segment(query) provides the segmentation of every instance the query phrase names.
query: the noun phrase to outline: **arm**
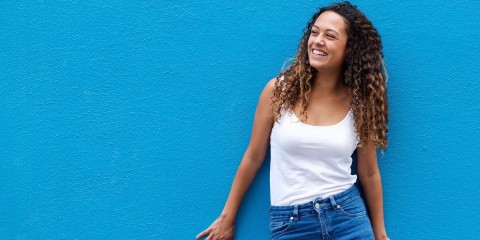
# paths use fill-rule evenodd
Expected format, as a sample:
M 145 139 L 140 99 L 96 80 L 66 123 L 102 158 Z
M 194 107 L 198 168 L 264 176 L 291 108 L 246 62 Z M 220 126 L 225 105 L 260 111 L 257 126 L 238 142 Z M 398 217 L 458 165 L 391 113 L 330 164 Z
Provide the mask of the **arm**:
M 358 160 L 357 173 L 361 184 L 365 194 L 367 208 L 368 208 L 371 221 L 375 237 L 375 239 L 388 239 L 386 232 L 384 223 L 383 204 L 383 199 L 381 177 L 378 167 L 376 151 L 376 147 L 371 144 L 357 148 L 357 156 Z
M 238 209 L 247 191 L 254 179 L 260 167 L 262 166 L 269 143 L 271 130 L 273 126 L 272 108 L 270 102 L 275 86 L 275 78 L 267 83 L 260 97 L 255 115 L 250 143 L 245 152 L 234 179 L 231 188 L 229 195 L 223 210 L 218 219 L 207 229 L 197 235 L 197 239 L 209 234 L 207 240 L 214 239 L 232 239 L 234 235 L 234 224 Z

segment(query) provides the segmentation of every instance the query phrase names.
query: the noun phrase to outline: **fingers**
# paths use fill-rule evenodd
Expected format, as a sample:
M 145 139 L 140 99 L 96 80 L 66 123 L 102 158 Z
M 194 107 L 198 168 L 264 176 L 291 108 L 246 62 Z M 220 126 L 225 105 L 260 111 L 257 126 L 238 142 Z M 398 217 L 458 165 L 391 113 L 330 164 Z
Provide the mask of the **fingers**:
M 217 239 L 218 240 L 218 237 L 215 237 L 215 234 L 211 231 L 210 230 L 208 237 L 204 240 L 213 240 Z
M 207 228 L 207 229 L 203 231 L 196 236 L 196 239 L 200 239 L 200 238 L 204 237 L 204 236 L 209 234 L 211 230 L 211 228 Z

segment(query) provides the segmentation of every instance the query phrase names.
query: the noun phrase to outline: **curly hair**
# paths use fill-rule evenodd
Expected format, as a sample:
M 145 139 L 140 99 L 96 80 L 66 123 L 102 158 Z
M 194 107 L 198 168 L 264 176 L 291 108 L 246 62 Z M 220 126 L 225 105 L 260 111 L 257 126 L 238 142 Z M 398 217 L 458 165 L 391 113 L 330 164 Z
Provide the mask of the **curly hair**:
M 355 6 L 348 2 L 343 2 L 319 9 L 308 22 L 300 41 L 295 58 L 288 68 L 280 72 L 275 81 L 275 88 L 272 99 L 273 117 L 277 122 L 280 117 L 282 109 L 293 111 L 294 107 L 298 100 L 301 108 L 301 116 L 307 117 L 306 109 L 316 74 L 316 70 L 309 65 L 308 50 L 308 40 L 314 23 L 321 13 L 328 11 L 332 11 L 344 17 L 348 34 L 345 61 L 343 67 L 345 82 L 351 94 L 351 106 L 355 122 L 355 128 L 359 142 L 358 146 L 372 144 L 385 150 L 387 146 L 387 137 L 388 107 L 386 86 L 387 76 L 383 58 L 381 39 L 376 29 L 363 13 Z

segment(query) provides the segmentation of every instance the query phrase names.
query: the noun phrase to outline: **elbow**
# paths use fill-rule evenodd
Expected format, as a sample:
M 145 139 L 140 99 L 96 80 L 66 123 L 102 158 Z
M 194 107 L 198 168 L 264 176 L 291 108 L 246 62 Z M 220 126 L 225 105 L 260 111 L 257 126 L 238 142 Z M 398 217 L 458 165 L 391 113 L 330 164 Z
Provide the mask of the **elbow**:
M 257 165 L 262 165 L 263 162 L 265 158 L 266 152 L 266 147 L 259 147 L 261 148 L 256 147 L 256 148 L 249 146 L 245 152 L 244 156 L 244 160 Z
M 257 168 L 258 168 L 263 164 L 263 160 L 259 155 L 259 154 L 253 152 L 247 151 L 244 156 L 242 161 L 246 162 L 246 164 L 253 166 L 254 166 Z
M 374 169 L 370 170 L 362 172 L 358 172 L 358 176 L 361 182 L 365 182 L 369 181 L 373 179 L 380 179 L 380 173 L 378 169 Z

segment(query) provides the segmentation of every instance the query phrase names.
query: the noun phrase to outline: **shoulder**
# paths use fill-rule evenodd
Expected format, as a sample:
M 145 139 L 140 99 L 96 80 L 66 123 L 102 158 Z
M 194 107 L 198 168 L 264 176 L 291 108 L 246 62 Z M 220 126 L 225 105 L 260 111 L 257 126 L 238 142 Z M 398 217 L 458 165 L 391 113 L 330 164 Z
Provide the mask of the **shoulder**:
M 275 78 L 270 79 L 267 83 L 265 87 L 265 89 L 269 90 L 273 92 L 275 90 L 276 86 L 276 84 L 278 77 L 273 77 Z
M 270 109 L 270 113 L 272 109 L 271 102 L 273 97 L 276 90 L 276 85 L 277 77 L 270 79 L 266 84 L 260 96 L 259 102 L 259 106 L 261 106 Z
M 275 92 L 276 88 L 277 77 L 270 79 L 266 84 L 262 92 L 262 95 L 265 95 L 271 97 L 274 95 L 274 90 Z

